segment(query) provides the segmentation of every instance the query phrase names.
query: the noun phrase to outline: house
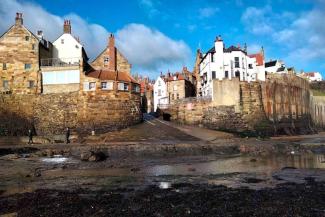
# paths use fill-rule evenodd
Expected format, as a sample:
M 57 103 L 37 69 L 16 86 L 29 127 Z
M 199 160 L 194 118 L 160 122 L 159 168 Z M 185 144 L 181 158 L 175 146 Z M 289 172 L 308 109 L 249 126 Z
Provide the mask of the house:
M 317 72 L 304 72 L 298 75 L 298 76 L 302 77 L 306 79 L 310 82 L 318 81 L 322 81 L 323 80 L 322 77 L 321 73 Z
M 38 31 L 37 35 L 33 33 L 23 25 L 23 17 L 22 13 L 16 13 L 15 22 L 0 38 L 0 53 L 1 51 L 0 60 L 0 93 L 27 94 L 36 94 L 41 92 L 41 80 L 39 59 L 52 57 L 52 44 L 43 37 L 42 31 Z
M 161 72 L 161 76 L 158 77 L 154 85 L 154 112 L 156 112 L 159 106 L 161 108 L 168 105 L 169 104 L 168 97 L 167 86 L 167 82 L 165 81 L 165 77 L 164 77 Z
M 189 97 L 192 97 L 196 95 L 196 80 L 194 75 L 189 71 L 188 71 L 187 67 L 183 67 L 182 71 L 181 72 L 177 72 L 173 74 L 168 73 L 166 78 L 165 79 L 167 82 L 167 89 L 169 105 L 173 103 L 177 100 Z
M 80 76 L 86 69 L 88 65 L 88 57 L 85 50 L 83 46 L 80 42 L 78 38 L 74 37 L 71 33 L 71 24 L 70 20 L 65 20 L 64 22 L 62 35 L 56 39 L 53 43 L 53 53 L 52 58 L 42 58 L 41 60 L 42 80 L 43 88 L 42 92 L 46 94 L 51 93 L 74 92 L 79 91 L 81 81 L 80 80 Z
M 108 46 L 95 58 L 91 64 L 92 67 L 97 70 L 100 69 L 105 69 L 121 71 L 131 74 L 131 65 L 128 61 L 123 55 L 115 46 L 115 41 L 113 33 L 112 35 L 111 33 L 109 43 L 114 43 L 112 44 L 108 44 Z
M 122 55 L 115 46 L 115 38 L 113 34 L 109 35 L 107 47 L 99 54 L 91 64 L 89 70 L 88 70 L 81 74 L 82 86 L 80 89 L 83 93 L 88 92 L 92 92 L 110 95 L 114 98 L 114 93 L 119 92 L 123 92 L 129 94 L 140 94 L 140 84 L 132 77 L 130 73 L 130 69 L 131 65 L 125 59 L 118 61 L 117 56 L 122 56 Z M 125 69 L 125 71 L 121 70 Z
M 154 112 L 154 93 L 153 88 L 154 90 L 154 85 L 147 76 L 143 78 L 141 76 L 138 80 L 138 81 L 140 84 L 141 102 L 142 112 L 147 113 Z
M 220 35 L 216 39 L 213 47 L 205 53 L 201 59 L 199 66 L 200 76 L 200 89 L 199 91 L 201 96 L 212 96 L 212 80 L 216 79 L 220 80 L 227 79 L 237 78 L 241 81 L 248 81 L 265 80 L 264 63 L 264 53 L 263 51 L 257 54 L 248 55 L 247 52 L 246 45 L 243 50 L 240 45 L 236 46 L 231 46 L 226 48 L 222 39 Z
M 196 77 L 192 72 L 188 71 L 187 67 L 183 67 L 182 71 L 173 73 L 168 72 L 166 75 L 162 75 L 158 77 L 154 86 L 154 110 L 157 111 L 157 108 L 162 108 L 177 101 L 177 100 L 189 97 L 194 97 L 196 94 Z
M 271 73 L 284 74 L 288 74 L 288 70 L 285 65 L 283 61 L 281 60 L 272 60 L 270 61 L 265 63 L 265 69 L 266 73 Z

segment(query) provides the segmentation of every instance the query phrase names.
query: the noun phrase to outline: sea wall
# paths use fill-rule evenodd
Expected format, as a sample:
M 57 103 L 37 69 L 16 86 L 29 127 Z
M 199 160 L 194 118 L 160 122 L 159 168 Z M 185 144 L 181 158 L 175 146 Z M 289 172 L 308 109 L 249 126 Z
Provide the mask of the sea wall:
M 0 95 L 0 135 L 26 135 L 28 130 L 33 128 L 38 135 L 44 135 L 59 134 L 63 133 L 65 128 L 69 127 L 79 133 L 90 132 L 94 130 L 98 132 L 104 132 L 124 128 L 142 121 L 142 114 L 140 108 L 140 96 L 136 94 L 124 93 L 116 93 L 113 98 L 110 94 L 88 94 L 82 95 L 78 92 L 72 93 L 29 95 L 25 94 L 19 95 Z
M 273 135 L 280 134 L 286 134 L 307 133 L 312 132 L 312 122 L 310 110 L 310 94 L 308 82 L 296 76 L 285 75 L 279 76 L 268 76 L 266 82 L 242 82 L 237 79 L 218 81 L 220 80 L 213 80 L 213 94 L 211 100 L 203 102 L 190 98 L 187 100 L 178 101 L 163 111 L 171 115 L 171 119 L 181 123 L 200 125 L 212 129 L 222 130 L 241 133 L 248 133 Z

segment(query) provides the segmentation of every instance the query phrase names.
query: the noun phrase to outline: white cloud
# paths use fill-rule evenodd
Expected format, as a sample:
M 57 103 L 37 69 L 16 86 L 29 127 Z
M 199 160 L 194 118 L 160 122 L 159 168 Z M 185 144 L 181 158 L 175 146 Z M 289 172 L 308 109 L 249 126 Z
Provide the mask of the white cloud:
M 146 71 L 159 71 L 159 69 L 164 70 L 170 66 L 171 67 L 176 64 L 176 65 L 183 66 L 180 64 L 186 64 L 191 54 L 191 51 L 187 44 L 182 41 L 177 41 L 173 40 L 157 30 L 151 29 L 144 25 L 140 24 L 129 24 L 117 32 L 116 37 L 116 41 L 119 48 L 129 59 L 131 63 L 138 65 L 142 69 Z
M 155 16 L 159 14 L 159 10 L 156 8 L 156 4 L 157 4 L 160 2 L 156 0 L 157 1 L 151 0 L 139 0 L 139 4 L 141 8 L 145 10 L 145 12 L 149 15 L 147 16 L 151 17 Z
M 207 7 L 203 8 L 200 8 L 199 11 L 199 17 L 202 18 L 207 18 L 211 17 L 217 13 L 220 9 L 216 7 Z
M 270 33 L 274 30 L 273 29 L 269 23 L 267 21 L 267 15 L 272 11 L 271 7 L 267 5 L 268 6 L 262 7 L 264 8 L 249 7 L 245 10 L 241 17 L 241 20 L 244 24 L 247 30 L 255 34 L 266 34 Z
M 16 12 L 23 12 L 24 25 L 34 33 L 38 30 L 43 30 L 45 38 L 53 41 L 63 33 L 63 25 L 64 19 L 70 19 L 72 27 L 72 34 L 80 38 L 81 42 L 85 47 L 87 53 L 90 58 L 96 57 L 106 46 L 109 33 L 103 26 L 96 24 L 87 22 L 86 20 L 74 13 L 71 13 L 61 17 L 50 13 L 36 3 L 27 2 L 23 2 L 15 0 L 0 0 L 0 35 L 8 29 L 14 22 Z M 117 46 L 135 67 L 146 70 L 155 70 L 156 74 L 160 70 L 165 70 L 172 67 L 172 65 L 183 64 L 187 61 L 191 51 L 187 45 L 182 41 L 175 41 L 157 30 L 153 30 L 141 24 L 130 24 L 117 31 L 116 38 Z M 142 0 L 144 4 L 150 5 L 151 0 Z M 166 67 L 161 69 L 159 67 Z
M 66 15 L 62 17 L 52 14 L 44 9 L 39 5 L 28 2 L 19 2 L 15 0 L 1 0 L 0 9 L 0 20 L 3 22 L 0 22 L 0 32 L 5 32 L 14 22 L 16 12 L 23 12 L 24 25 L 34 33 L 38 30 L 43 30 L 45 38 L 53 41 L 60 36 L 63 32 L 63 25 L 64 19 L 70 19 L 72 27 L 72 34 L 77 37 L 79 37 L 87 52 L 90 57 L 94 57 L 104 48 L 107 43 L 108 31 L 103 27 L 99 25 L 95 24 L 89 23 L 79 16 L 73 13 Z

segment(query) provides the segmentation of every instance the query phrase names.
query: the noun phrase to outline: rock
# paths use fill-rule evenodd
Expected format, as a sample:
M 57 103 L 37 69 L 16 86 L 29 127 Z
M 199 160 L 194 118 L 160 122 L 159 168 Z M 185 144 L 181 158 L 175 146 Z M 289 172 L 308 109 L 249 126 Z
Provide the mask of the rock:
M 256 162 L 257 160 L 253 158 L 254 159 L 250 159 L 250 162 Z
M 18 159 L 21 157 L 17 154 L 8 154 L 6 157 L 7 159 L 12 160 Z
M 40 177 L 41 176 L 41 172 L 39 170 L 35 170 L 34 175 L 34 177 Z
M 189 170 L 188 171 L 194 172 L 195 170 L 196 172 L 196 169 L 191 167 L 187 169 Z
M 88 151 L 81 153 L 80 159 L 83 161 L 96 162 L 102 161 L 106 159 L 107 157 L 104 152 L 98 151 Z
M 82 152 L 80 156 L 80 159 L 83 161 L 88 161 L 92 154 L 92 152 L 88 151 L 84 152 Z
M 132 173 L 133 172 L 137 172 L 140 171 L 140 168 L 131 168 Z

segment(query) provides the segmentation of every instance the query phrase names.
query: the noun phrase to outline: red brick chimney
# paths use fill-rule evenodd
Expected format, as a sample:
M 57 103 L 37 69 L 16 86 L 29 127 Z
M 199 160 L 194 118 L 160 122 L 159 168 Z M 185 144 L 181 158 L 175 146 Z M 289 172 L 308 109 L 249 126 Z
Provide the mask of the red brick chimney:
M 18 13 L 17 11 L 15 19 L 15 25 L 23 25 L 23 22 L 22 13 Z
M 110 34 L 108 41 L 108 51 L 110 60 L 109 61 L 109 70 L 117 71 L 116 70 L 116 54 L 115 43 L 115 39 L 113 34 Z
M 64 33 L 71 34 L 71 25 L 70 20 L 64 20 L 64 27 L 63 31 Z

